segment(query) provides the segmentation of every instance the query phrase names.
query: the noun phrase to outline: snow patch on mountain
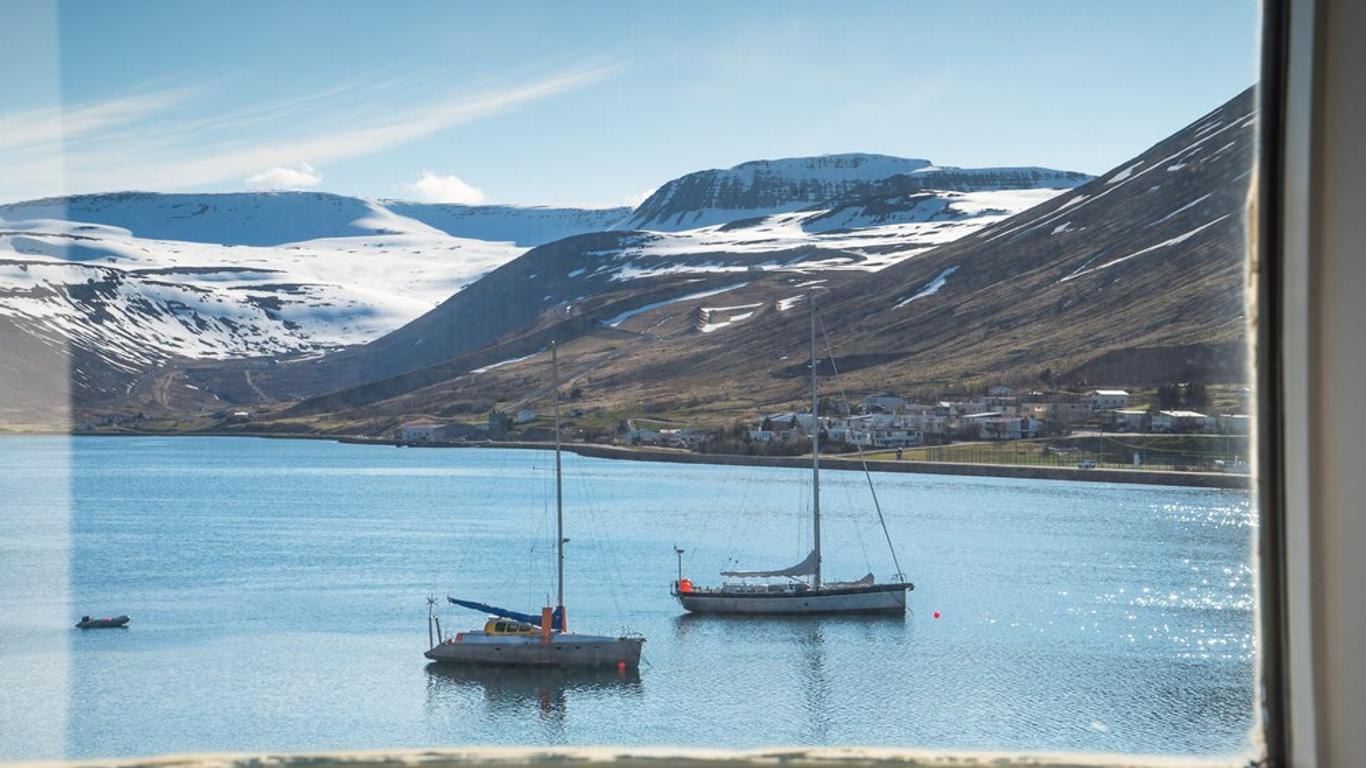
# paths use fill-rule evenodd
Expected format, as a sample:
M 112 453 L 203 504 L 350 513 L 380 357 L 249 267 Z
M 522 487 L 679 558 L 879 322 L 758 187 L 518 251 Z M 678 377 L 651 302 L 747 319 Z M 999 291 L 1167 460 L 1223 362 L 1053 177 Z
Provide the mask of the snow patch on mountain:
M 1136 251 L 1128 255 L 1110 260 L 1097 266 L 1078 270 L 1060 278 L 1059 282 L 1067 282 L 1079 277 L 1112 267 L 1138 257 L 1160 249 L 1180 244 L 1209 228 L 1228 218 L 1228 213 L 1215 219 L 1176 236 Z
M 631 318 L 662 307 L 683 302 L 706 298 L 741 288 L 748 284 L 747 282 L 739 283 L 705 291 L 693 293 L 678 297 L 648 304 L 621 313 L 602 323 L 609 327 L 617 327 Z
M 928 283 L 923 286 L 918 292 L 906 298 L 901 300 L 894 305 L 894 309 L 899 309 L 917 300 L 934 294 L 944 287 L 947 282 L 948 278 L 958 270 L 959 266 L 955 265 L 947 268 Z
M 822 270 L 847 270 L 875 272 L 972 233 L 1058 195 L 1061 189 L 1025 189 L 967 193 L 941 192 L 889 209 L 869 211 L 867 207 L 793 212 L 678 232 L 648 232 L 624 239 L 619 249 L 588 253 L 591 275 L 625 281 L 669 275 L 740 273 L 753 270 L 809 273 Z

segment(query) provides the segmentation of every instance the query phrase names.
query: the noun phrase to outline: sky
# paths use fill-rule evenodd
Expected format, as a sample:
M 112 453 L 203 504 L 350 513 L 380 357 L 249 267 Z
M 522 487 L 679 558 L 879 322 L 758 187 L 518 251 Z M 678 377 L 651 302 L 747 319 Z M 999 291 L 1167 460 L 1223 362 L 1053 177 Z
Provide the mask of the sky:
M 962 1 L 546 2 L 209 2 L 0 0 L 6 31 L 0 61 L 0 203 L 53 195 L 129 190 L 166 191 L 313 190 L 368 197 L 473 203 L 634 205 L 671 177 L 757 159 L 860 151 L 919 158 L 956 166 L 1036 165 L 1098 174 L 1112 168 L 1232 97 L 1257 80 L 1258 4 L 1252 0 Z

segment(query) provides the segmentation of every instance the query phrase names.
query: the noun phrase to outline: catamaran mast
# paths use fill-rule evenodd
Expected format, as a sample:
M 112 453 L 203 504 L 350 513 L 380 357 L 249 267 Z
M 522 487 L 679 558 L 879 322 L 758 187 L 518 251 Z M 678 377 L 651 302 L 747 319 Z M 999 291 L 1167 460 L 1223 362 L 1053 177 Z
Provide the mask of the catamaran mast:
M 813 587 L 819 590 L 821 583 L 821 534 L 819 478 L 819 433 L 820 429 L 819 416 L 818 386 L 817 327 L 815 303 L 815 291 L 808 294 L 808 301 L 810 317 L 810 335 L 812 422 L 811 430 L 813 469 L 812 489 L 813 493 L 813 539 L 815 558 L 815 569 L 813 577 Z
M 557 350 L 557 343 L 551 341 L 552 361 L 553 401 L 555 444 L 555 454 L 557 545 L 557 608 L 563 613 L 564 601 L 564 551 L 563 502 L 561 462 L 561 430 L 559 400 L 559 384 Z

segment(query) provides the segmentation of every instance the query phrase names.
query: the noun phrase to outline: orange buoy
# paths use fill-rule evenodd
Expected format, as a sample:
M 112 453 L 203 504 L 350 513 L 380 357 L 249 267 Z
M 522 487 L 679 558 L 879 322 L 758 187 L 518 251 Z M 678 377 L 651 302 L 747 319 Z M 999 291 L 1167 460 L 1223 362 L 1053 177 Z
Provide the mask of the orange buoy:
M 680 593 L 688 593 L 692 591 L 693 585 L 689 579 L 681 579 L 678 584 L 678 589 Z

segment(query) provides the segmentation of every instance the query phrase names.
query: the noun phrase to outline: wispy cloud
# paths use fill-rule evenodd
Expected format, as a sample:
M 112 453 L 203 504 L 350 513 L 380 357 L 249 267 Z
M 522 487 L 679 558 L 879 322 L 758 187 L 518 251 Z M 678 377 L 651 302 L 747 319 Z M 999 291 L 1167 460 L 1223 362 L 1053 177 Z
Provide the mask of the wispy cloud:
M 590 64 L 513 84 L 461 88 L 429 81 L 391 81 L 335 88 L 320 94 L 219 114 L 199 112 L 193 117 L 165 113 L 202 93 L 199 89 L 185 88 L 56 110 L 35 110 L 0 116 L 0 164 L 8 169 L 0 178 L 0 200 L 66 193 L 131 189 L 150 190 L 188 189 L 259 176 L 261 185 L 289 177 L 277 172 L 309 167 L 309 173 L 293 177 L 296 184 L 328 163 L 375 154 L 434 134 L 603 81 L 620 71 L 615 64 Z M 60 137 L 65 179 L 54 161 L 53 136 Z
M 406 190 L 422 202 L 443 203 L 476 204 L 483 202 L 485 198 L 484 192 L 454 175 L 441 175 L 425 170 L 417 181 L 406 185 Z
M 27 148 L 69 140 L 114 127 L 139 121 L 186 101 L 200 93 L 200 88 L 186 87 L 75 105 L 65 108 L 51 107 L 26 110 L 0 115 L 0 149 Z
M 248 189 L 302 189 L 317 186 L 322 180 L 322 176 L 314 167 L 307 163 L 300 163 L 293 166 L 276 166 L 252 175 L 245 179 L 245 183 Z

